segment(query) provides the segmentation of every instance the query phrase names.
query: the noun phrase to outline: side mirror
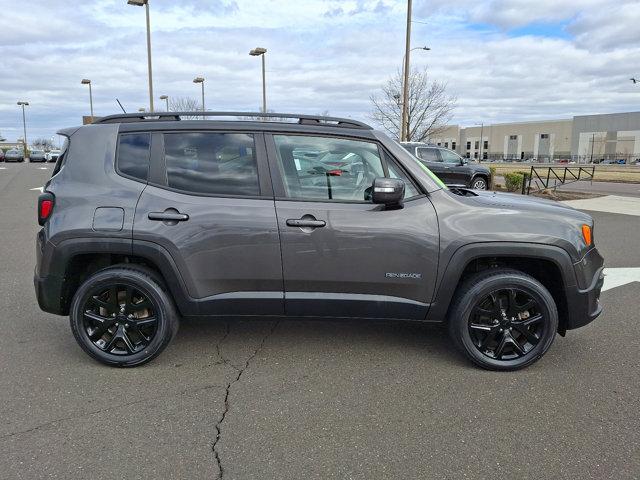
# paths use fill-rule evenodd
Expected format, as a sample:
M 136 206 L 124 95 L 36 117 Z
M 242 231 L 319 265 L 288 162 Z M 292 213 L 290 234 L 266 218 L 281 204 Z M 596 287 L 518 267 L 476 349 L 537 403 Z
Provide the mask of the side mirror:
M 405 184 L 403 180 L 399 179 L 378 177 L 374 179 L 372 190 L 372 200 L 374 204 L 382 204 L 390 208 L 398 208 L 402 207 L 405 191 Z
M 468 161 L 466 158 L 462 157 L 461 158 L 461 165 L 465 165 L 469 162 Z

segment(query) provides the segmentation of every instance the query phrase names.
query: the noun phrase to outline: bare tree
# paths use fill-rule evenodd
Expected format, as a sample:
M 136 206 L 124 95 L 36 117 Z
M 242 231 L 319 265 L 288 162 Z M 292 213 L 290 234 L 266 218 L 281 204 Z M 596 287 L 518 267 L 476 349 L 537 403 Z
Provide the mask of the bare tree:
M 456 97 L 448 95 L 446 91 L 446 83 L 435 81 L 430 81 L 426 69 L 420 71 L 411 69 L 409 80 L 408 130 L 407 141 L 424 141 L 430 137 L 443 131 L 452 117 L 457 101 Z M 402 75 L 399 70 L 382 88 L 382 93 L 379 97 L 372 94 L 370 98 L 373 108 L 370 117 L 392 136 L 396 139 L 400 137 L 402 110 Z
M 178 112 L 185 112 L 200 111 L 202 107 L 199 101 L 191 97 L 172 97 L 169 101 L 169 111 Z M 200 117 L 194 116 L 188 116 L 184 119 L 194 119 Z
M 54 143 L 50 140 L 52 139 L 42 138 L 36 138 L 32 143 L 33 146 L 46 151 L 49 151 L 54 148 Z

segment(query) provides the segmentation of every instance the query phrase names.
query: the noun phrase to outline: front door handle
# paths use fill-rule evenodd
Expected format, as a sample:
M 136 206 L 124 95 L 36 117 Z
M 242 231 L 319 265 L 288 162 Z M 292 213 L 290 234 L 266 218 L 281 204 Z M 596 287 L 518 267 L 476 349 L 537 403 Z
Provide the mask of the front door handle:
M 163 221 L 167 222 L 173 222 L 186 221 L 190 218 L 187 214 L 183 214 L 176 211 L 167 211 L 163 212 L 150 212 L 147 217 L 151 220 Z
M 322 220 L 309 219 L 305 218 L 299 219 L 286 219 L 286 225 L 291 227 L 314 228 L 318 228 L 326 226 L 326 222 Z

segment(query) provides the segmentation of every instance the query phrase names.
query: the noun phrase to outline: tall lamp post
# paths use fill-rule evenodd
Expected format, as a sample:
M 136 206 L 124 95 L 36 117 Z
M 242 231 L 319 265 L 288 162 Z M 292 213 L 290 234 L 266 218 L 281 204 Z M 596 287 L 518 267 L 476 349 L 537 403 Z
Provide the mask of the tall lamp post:
M 23 156 L 25 156 L 26 158 L 27 152 L 27 142 L 26 129 L 26 125 L 25 106 L 29 106 L 29 102 L 21 101 L 17 101 L 17 105 L 22 107 L 23 125 Z
M 412 0 L 407 0 L 407 19 L 406 32 L 405 55 L 403 78 L 403 99 L 401 123 L 401 141 L 407 141 L 408 131 L 407 121 L 408 115 L 408 94 L 409 87 L 408 83 L 410 59 L 411 22 L 412 14 Z
M 410 51 L 419 50 L 430 51 L 431 49 L 432 48 L 425 46 L 421 46 L 423 47 L 415 47 L 410 49 Z M 406 56 L 403 56 L 403 64 L 402 62 L 403 67 L 402 68 L 404 73 L 404 67 L 406 59 Z
M 409 134 L 409 130 L 408 107 L 407 105 L 406 117 L 405 114 L 404 106 L 402 110 L 401 124 L 401 137 L 406 137 L 405 141 L 408 140 Z M 404 85 L 408 83 L 408 77 L 405 77 L 404 75 L 406 63 L 406 52 L 403 58 L 402 66 L 403 74 L 403 96 L 396 99 L 399 107 L 404 105 Z M 423 46 L 421 47 L 415 47 L 410 49 L 410 51 L 419 50 L 430 51 L 431 47 Z M 409 89 L 407 86 L 407 93 Z M 404 136 L 402 133 L 404 130 Z M 408 98 L 408 92 L 407 95 Z M 402 98 L 402 100 L 399 99 Z
M 266 104 L 266 84 L 265 61 L 265 56 L 267 49 L 261 47 L 257 47 L 249 52 L 249 56 L 260 56 L 262 59 L 262 103 L 262 112 L 266 113 L 267 109 Z
M 201 86 L 202 104 L 202 111 L 205 112 L 205 100 L 204 85 L 205 79 L 202 77 L 197 77 L 193 79 L 193 83 L 202 85 Z M 203 118 L 204 120 L 204 115 Z
M 90 86 L 89 87 L 90 101 L 90 111 L 91 117 L 93 120 L 94 114 L 93 106 L 92 93 L 92 89 L 91 80 L 89 79 L 81 79 L 81 84 Z
M 154 112 L 153 93 L 152 66 L 151 43 L 150 24 L 150 20 L 149 7 L 148 0 L 128 0 L 128 5 L 140 6 L 144 6 L 146 14 L 147 42 L 148 70 L 149 96 L 149 102 L 150 112 Z
M 168 95 L 161 95 L 159 98 L 166 101 L 166 110 L 168 113 L 169 109 L 169 99 Z

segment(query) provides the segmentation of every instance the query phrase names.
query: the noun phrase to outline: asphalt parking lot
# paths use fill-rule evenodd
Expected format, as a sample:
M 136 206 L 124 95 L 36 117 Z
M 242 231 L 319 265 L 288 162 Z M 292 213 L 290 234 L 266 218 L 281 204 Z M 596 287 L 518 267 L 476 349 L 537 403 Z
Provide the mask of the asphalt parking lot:
M 32 284 L 37 189 L 51 173 L 51 165 L 0 164 L 0 385 L 0 477 L 9 479 L 60 478 L 217 478 L 222 465 L 223 478 L 246 479 L 510 478 L 597 479 L 631 479 L 640 477 L 640 318 L 638 311 L 639 282 L 603 292 L 604 314 L 593 324 L 559 338 L 542 360 L 524 371 L 509 373 L 485 372 L 474 367 L 453 350 L 444 332 L 436 327 L 385 322 L 268 321 L 254 322 L 185 321 L 170 347 L 152 363 L 134 370 L 103 367 L 86 356 L 74 341 L 66 318 L 45 314 L 37 307 Z M 609 267 L 640 267 L 640 222 L 637 217 L 596 212 L 596 241 Z

